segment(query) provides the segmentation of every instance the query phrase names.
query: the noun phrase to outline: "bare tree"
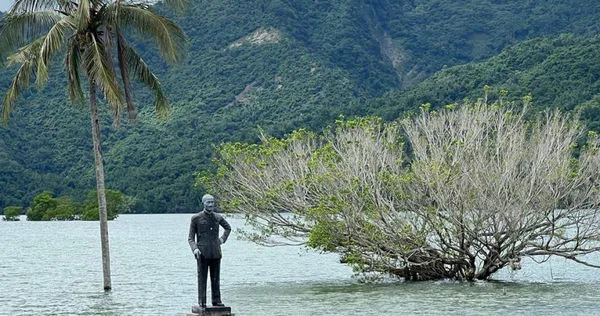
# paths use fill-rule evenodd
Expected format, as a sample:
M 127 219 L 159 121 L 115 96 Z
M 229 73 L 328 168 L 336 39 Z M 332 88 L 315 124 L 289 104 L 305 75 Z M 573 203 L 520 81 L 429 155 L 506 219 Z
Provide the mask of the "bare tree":
M 310 247 L 340 253 L 343 261 L 351 264 L 359 271 L 378 271 L 413 280 L 450 278 L 469 279 L 486 279 L 505 266 L 518 267 L 521 258 L 527 256 L 544 260 L 555 254 L 588 265 L 582 255 L 599 250 L 597 213 L 600 158 L 596 144 L 591 144 L 582 149 L 578 158 L 573 157 L 574 144 L 583 133 L 575 120 L 556 112 L 542 117 L 533 123 L 525 121 L 522 113 L 515 114 L 508 109 L 484 104 L 475 104 L 437 113 L 424 111 L 419 117 L 401 122 L 384 124 L 374 117 L 342 122 L 322 136 L 303 131 L 294 132 L 284 140 L 262 137 L 261 145 L 225 144 L 221 149 L 221 165 L 216 184 L 222 192 L 227 192 L 225 208 L 244 212 L 255 230 L 245 232 L 249 238 L 262 244 L 305 243 Z M 400 136 L 402 126 L 410 149 L 410 159 L 406 160 Z
M 508 264 L 518 269 L 521 257 L 539 258 L 542 262 L 552 255 L 559 256 L 592 266 L 599 266 L 583 261 L 582 255 L 600 250 L 598 239 L 600 231 L 598 219 L 598 187 L 600 158 L 596 144 L 590 144 L 581 151 L 579 158 L 574 158 L 573 149 L 582 132 L 577 120 L 557 112 L 543 115 L 534 123 L 524 122 L 523 113 L 516 114 L 507 109 L 483 104 L 478 104 L 433 115 L 425 112 L 414 120 L 403 122 L 414 154 L 411 170 L 419 180 L 418 184 L 405 187 L 415 195 L 424 195 L 426 199 L 411 201 L 407 206 L 422 217 L 429 227 L 428 243 L 458 263 L 450 263 L 452 273 L 457 277 L 485 279 Z

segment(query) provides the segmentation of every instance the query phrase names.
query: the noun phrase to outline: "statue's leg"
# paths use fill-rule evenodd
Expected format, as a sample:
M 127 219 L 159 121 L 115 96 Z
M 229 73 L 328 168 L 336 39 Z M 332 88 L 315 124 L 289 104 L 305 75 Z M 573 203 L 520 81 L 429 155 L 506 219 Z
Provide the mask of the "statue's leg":
M 221 259 L 211 260 L 210 269 L 211 285 L 212 305 L 222 305 L 221 299 L 220 288 L 220 265 Z
M 207 260 L 202 255 L 201 258 L 197 260 L 198 287 L 198 303 L 201 306 L 206 306 L 206 292 L 207 282 L 208 264 Z

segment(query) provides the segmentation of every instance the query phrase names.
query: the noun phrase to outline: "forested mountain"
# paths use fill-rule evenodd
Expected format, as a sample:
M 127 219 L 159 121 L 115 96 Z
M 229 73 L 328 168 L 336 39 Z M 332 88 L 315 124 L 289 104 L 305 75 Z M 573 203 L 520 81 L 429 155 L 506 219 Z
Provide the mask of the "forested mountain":
M 380 98 L 370 101 L 369 108 L 375 113 L 389 119 L 394 119 L 421 104 L 428 103 L 434 108 L 465 99 L 475 100 L 484 96 L 484 87 L 488 85 L 490 98 L 498 98 L 501 90 L 508 101 L 520 99 L 527 95 L 532 95 L 534 110 L 540 110 L 547 108 L 558 108 L 564 111 L 582 109 L 583 119 L 588 120 L 592 128 L 597 128 L 597 123 L 592 123 L 600 118 L 600 112 L 597 117 L 591 111 L 599 106 L 600 92 L 600 36 L 582 37 L 564 34 L 556 37 L 532 39 L 508 48 L 497 55 L 483 62 L 474 62 L 440 70 L 408 91 L 393 91 Z
M 299 127 L 319 130 L 339 116 L 374 114 L 393 119 L 425 102 L 443 104 L 464 98 L 481 96 L 485 85 L 508 90 L 510 96 L 519 97 L 531 91 L 537 106 L 572 109 L 585 103 L 587 108 L 594 109 L 594 96 L 599 94 L 598 43 L 600 3 L 573 0 L 529 1 L 478 0 L 458 1 L 442 0 L 347 0 L 331 1 L 309 0 L 208 0 L 195 2 L 186 13 L 175 17 L 190 39 L 185 63 L 168 67 L 148 52 L 144 57 L 157 72 L 174 107 L 168 120 L 162 122 L 153 116 L 149 93 L 142 89 L 135 90 L 135 99 L 141 110 L 136 124 L 132 126 L 123 119 L 120 127 L 112 128 L 110 114 L 105 113 L 103 127 L 107 187 L 118 190 L 136 198 L 135 212 L 168 212 L 191 211 L 198 208 L 198 194 L 193 187 L 193 172 L 210 171 L 210 160 L 215 146 L 224 141 L 256 141 L 258 125 L 271 135 L 279 136 Z M 52 190 L 56 195 L 67 194 L 79 199 L 94 187 L 91 146 L 87 109 L 72 108 L 67 102 L 64 80 L 59 75 L 43 91 L 32 90 L 19 102 L 7 128 L 0 126 L 0 208 L 9 205 L 26 205 L 34 195 L 43 190 Z M 0 87 L 7 87 L 15 68 L 0 72 Z M 142 42 L 138 47 L 143 53 L 149 44 Z

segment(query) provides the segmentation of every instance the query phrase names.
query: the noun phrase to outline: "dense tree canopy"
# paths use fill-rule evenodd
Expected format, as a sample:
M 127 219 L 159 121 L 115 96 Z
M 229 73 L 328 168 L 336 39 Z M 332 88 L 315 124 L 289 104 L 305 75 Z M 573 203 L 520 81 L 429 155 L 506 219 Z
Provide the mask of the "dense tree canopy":
M 562 35 L 552 38 L 538 38 L 507 48 L 498 55 L 479 63 L 471 63 L 441 70 L 408 91 L 394 91 L 370 103 L 371 112 L 380 114 L 391 120 L 410 111 L 415 112 L 415 106 L 430 102 L 434 109 L 467 98 L 474 100 L 482 97 L 486 85 L 495 92 L 491 96 L 499 96 L 501 90 L 505 100 L 518 100 L 527 95 L 532 95 L 533 101 L 534 113 L 540 110 L 558 108 L 565 111 L 570 111 L 593 107 L 589 102 L 600 95 L 600 59 L 600 36 L 582 37 L 570 35 Z M 592 124 L 596 121 L 591 113 L 584 113 L 583 120 Z

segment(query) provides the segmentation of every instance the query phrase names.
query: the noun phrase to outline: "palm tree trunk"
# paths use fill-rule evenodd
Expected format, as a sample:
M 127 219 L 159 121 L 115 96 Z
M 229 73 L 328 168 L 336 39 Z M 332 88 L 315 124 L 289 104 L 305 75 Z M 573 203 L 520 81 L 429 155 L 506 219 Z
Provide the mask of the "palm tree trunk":
M 104 291 L 111 291 L 110 260 L 109 247 L 106 200 L 104 177 L 103 163 L 101 147 L 100 128 L 97 104 L 96 99 L 96 94 L 95 83 L 90 79 L 89 92 L 90 104 L 93 146 L 94 148 L 95 165 L 97 188 L 97 194 L 99 209 L 100 230 L 101 238 L 101 244 L 103 271 Z

